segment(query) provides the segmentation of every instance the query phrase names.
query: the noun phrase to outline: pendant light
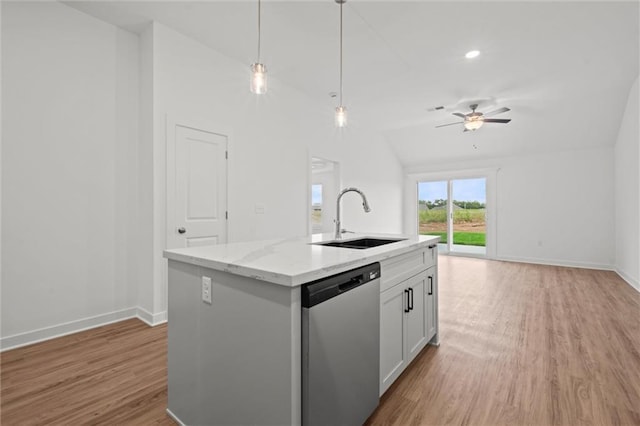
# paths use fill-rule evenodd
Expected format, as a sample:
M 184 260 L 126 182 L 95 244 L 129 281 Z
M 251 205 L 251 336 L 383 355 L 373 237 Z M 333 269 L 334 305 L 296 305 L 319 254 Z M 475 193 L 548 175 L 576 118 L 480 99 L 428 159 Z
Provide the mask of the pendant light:
M 264 94 L 267 90 L 267 70 L 265 65 L 260 62 L 261 33 L 261 0 L 258 0 L 258 38 L 257 61 L 251 65 L 251 70 L 250 89 L 252 93 L 259 94 Z
M 340 6 L 340 56 L 339 65 L 340 69 L 339 74 L 339 80 L 340 84 L 339 91 L 339 101 L 340 105 L 336 107 L 335 116 L 335 125 L 339 128 L 346 127 L 347 123 L 347 110 L 343 103 L 343 33 L 343 5 L 348 0 L 335 0 Z

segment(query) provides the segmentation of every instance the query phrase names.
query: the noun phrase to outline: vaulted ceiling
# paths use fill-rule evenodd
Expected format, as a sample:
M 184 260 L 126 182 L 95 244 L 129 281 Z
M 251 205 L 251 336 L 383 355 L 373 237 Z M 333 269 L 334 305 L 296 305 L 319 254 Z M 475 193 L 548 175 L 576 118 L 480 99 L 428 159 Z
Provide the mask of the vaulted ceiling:
M 407 166 L 427 163 L 613 145 L 630 89 L 639 72 L 640 11 L 638 2 L 522 1 L 349 1 L 344 5 L 344 102 L 349 110 L 350 125 L 369 127 L 382 132 L 402 163 Z M 328 94 L 338 90 L 338 29 L 339 7 L 333 0 L 277 1 L 262 1 L 262 56 L 271 77 L 296 88 L 331 109 L 337 104 Z M 256 60 L 257 25 L 257 1 L 205 1 L 201 2 L 129 1 L 74 1 L 65 3 L 128 30 L 138 31 L 153 19 L 248 65 Z M 436 125 L 459 121 L 451 112 L 467 112 L 470 103 L 479 103 L 481 112 L 507 106 L 511 111 L 498 117 L 512 119 L 511 124 L 487 124 L 477 131 L 462 133 L 462 125 L 435 129 Z M 482 53 L 476 59 L 465 59 L 465 52 L 476 49 Z

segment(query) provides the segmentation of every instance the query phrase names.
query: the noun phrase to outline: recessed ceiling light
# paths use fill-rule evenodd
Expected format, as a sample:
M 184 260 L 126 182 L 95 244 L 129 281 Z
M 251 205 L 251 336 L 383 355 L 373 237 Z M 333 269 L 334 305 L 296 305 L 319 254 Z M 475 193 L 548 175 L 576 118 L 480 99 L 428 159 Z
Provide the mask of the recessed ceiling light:
M 465 56 L 467 59 L 471 59 L 476 57 L 479 56 L 480 52 L 481 51 L 475 50 L 473 50 L 466 53 Z

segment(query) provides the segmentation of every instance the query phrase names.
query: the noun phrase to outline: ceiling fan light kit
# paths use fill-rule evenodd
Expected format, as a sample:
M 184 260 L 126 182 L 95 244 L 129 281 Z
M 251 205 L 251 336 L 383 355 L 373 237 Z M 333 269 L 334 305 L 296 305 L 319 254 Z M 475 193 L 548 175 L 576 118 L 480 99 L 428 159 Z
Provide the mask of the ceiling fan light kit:
M 467 130 L 474 131 L 482 127 L 484 123 L 485 122 L 481 119 L 477 118 L 473 117 L 475 118 L 471 118 L 463 123 L 465 129 Z
M 452 114 L 465 120 L 461 122 L 450 123 L 436 126 L 436 128 L 460 124 L 463 124 L 463 131 L 474 131 L 482 127 L 486 123 L 499 123 L 504 124 L 509 123 L 512 119 L 500 119 L 486 118 L 488 117 L 510 111 L 510 108 L 503 107 L 487 113 L 477 112 L 478 104 L 472 104 L 468 106 L 473 112 L 465 114 L 458 112 Z

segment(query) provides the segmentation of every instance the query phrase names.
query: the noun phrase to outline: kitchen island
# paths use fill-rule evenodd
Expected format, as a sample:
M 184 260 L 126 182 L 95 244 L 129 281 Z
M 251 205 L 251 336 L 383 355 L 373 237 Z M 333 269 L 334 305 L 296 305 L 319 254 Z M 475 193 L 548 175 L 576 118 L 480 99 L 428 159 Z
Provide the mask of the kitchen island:
M 332 234 L 320 234 L 306 237 L 165 250 L 169 270 L 168 279 L 168 412 L 182 424 L 301 424 L 301 285 L 379 261 L 382 269 L 380 309 L 381 314 L 380 393 L 384 392 L 428 341 L 438 344 L 437 325 L 437 237 L 369 234 L 344 236 L 342 240 L 354 240 L 364 237 L 402 240 L 376 247 L 357 249 L 320 245 L 334 239 Z M 406 312 L 404 295 L 407 288 L 412 288 L 411 308 L 418 307 L 412 317 Z

